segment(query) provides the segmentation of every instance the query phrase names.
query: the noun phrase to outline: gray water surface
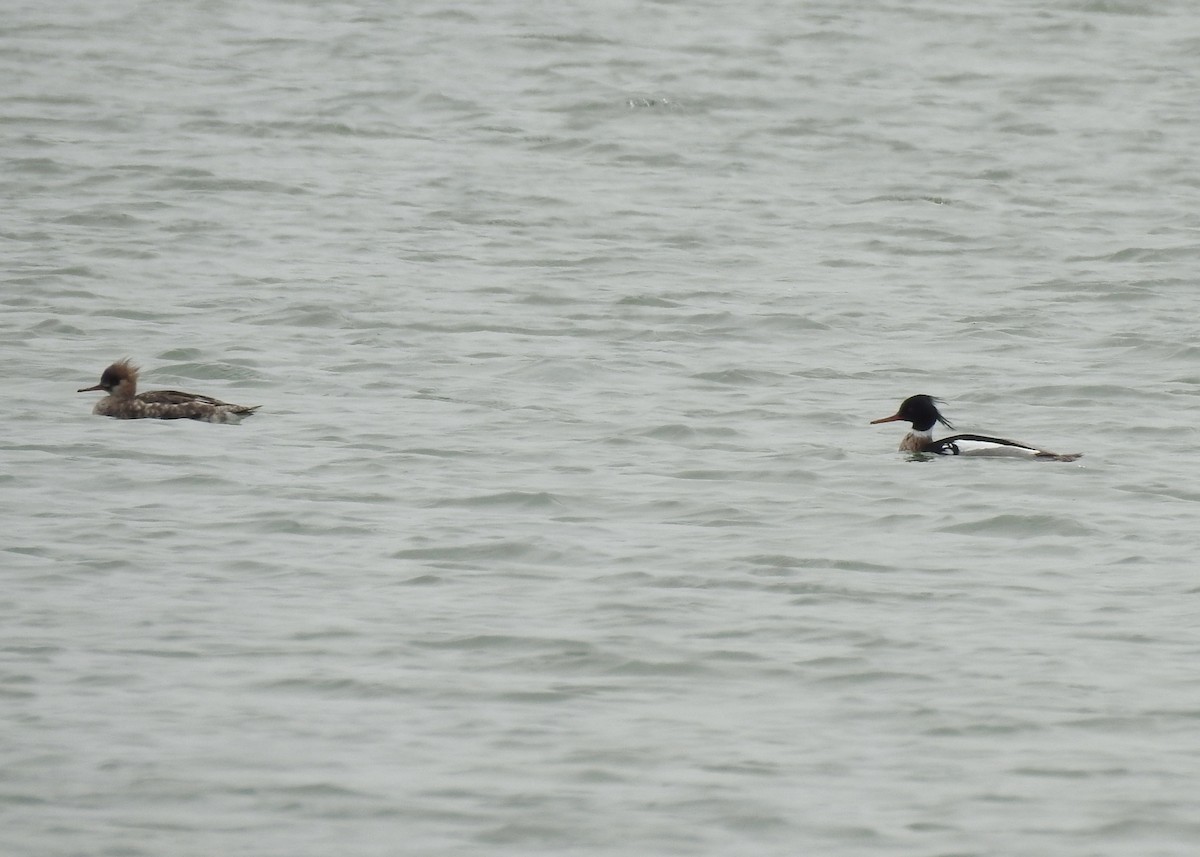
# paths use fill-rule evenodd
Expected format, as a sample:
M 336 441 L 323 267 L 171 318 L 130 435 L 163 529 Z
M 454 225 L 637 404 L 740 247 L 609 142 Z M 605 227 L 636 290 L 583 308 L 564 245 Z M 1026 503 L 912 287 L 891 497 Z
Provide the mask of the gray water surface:
M 133 2 L 10 3 L 0 27 L 3 134 L 0 339 L 9 403 L 0 456 L 0 852 L 17 855 L 914 855 L 1194 855 L 1200 847 L 1197 586 L 1200 196 L 1194 151 L 1200 135 L 1200 11 L 1187 2 L 623 3 Z M 1086 454 L 1075 464 L 911 457 L 895 452 L 902 427 L 867 425 L 916 392 L 936 394 L 959 427 Z M 143 365 L 143 386 L 192 390 L 263 409 L 240 427 L 92 417 L 100 370 L 123 355 Z

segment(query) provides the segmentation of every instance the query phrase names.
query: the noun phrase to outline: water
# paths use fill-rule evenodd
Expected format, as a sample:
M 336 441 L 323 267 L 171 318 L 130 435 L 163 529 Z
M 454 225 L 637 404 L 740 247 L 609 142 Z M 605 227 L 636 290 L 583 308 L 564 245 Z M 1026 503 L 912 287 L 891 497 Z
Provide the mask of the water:
M 494 854 L 1185 855 L 1196 853 L 1200 708 L 1196 619 L 1197 176 L 1200 17 L 1188 3 L 946 4 L 923 0 L 896 5 L 412 3 L 10 4 L 0 32 L 5 165 L 0 340 L 10 391 L 1 483 L 0 852 L 26 855 Z M 1086 456 L 1076 464 L 909 458 L 894 452 L 901 429 L 867 424 L 916 391 L 940 395 L 960 429 L 1000 433 Z M 263 409 L 241 426 L 103 420 L 89 415 L 100 370 L 125 354 L 144 365 L 143 386 L 190 389 Z

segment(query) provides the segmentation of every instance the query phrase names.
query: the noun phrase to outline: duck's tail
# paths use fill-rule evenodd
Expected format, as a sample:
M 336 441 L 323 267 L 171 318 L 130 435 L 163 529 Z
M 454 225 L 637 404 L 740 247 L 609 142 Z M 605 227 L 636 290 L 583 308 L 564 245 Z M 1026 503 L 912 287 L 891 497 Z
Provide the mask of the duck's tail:
M 1083 453 L 1058 454 L 1046 451 L 1038 451 L 1034 456 L 1039 459 L 1066 462 L 1075 461 L 1083 456 Z

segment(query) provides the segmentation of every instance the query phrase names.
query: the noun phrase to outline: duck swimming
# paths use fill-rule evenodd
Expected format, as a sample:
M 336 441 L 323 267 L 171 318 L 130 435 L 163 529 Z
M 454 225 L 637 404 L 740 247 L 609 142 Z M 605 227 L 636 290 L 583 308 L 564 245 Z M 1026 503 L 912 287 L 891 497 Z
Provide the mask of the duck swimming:
M 937 422 L 953 430 L 953 425 L 941 414 L 933 397 L 919 393 L 904 400 L 895 415 L 870 421 L 875 424 L 897 421 L 906 421 L 912 423 L 912 429 L 901 441 L 899 450 L 904 452 L 925 453 L 944 455 L 992 455 L 1022 456 L 1046 460 L 1073 461 L 1081 457 L 1083 453 L 1058 454 L 1007 439 L 974 434 L 958 434 L 936 440 L 932 439 L 932 431 Z
M 103 391 L 109 394 L 96 403 L 92 413 L 120 419 L 189 419 L 214 423 L 235 423 L 257 411 L 260 406 L 245 406 L 227 403 L 207 396 L 170 390 L 160 390 L 137 394 L 136 389 L 139 369 L 125 358 L 109 366 L 103 372 L 98 385 L 82 388 L 78 392 Z

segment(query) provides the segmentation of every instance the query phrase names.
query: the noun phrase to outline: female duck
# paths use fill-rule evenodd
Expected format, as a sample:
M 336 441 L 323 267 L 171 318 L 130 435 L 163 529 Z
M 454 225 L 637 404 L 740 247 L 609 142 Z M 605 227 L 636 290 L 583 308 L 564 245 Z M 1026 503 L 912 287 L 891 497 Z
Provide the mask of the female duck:
M 217 423 L 237 423 L 244 417 L 252 414 L 261 406 L 245 406 L 227 403 L 207 396 L 168 390 L 160 390 L 137 394 L 136 389 L 139 369 L 126 358 L 111 365 L 105 369 L 97 386 L 81 388 L 78 392 L 101 390 L 109 394 L 97 402 L 92 413 L 122 419 L 188 419 Z

